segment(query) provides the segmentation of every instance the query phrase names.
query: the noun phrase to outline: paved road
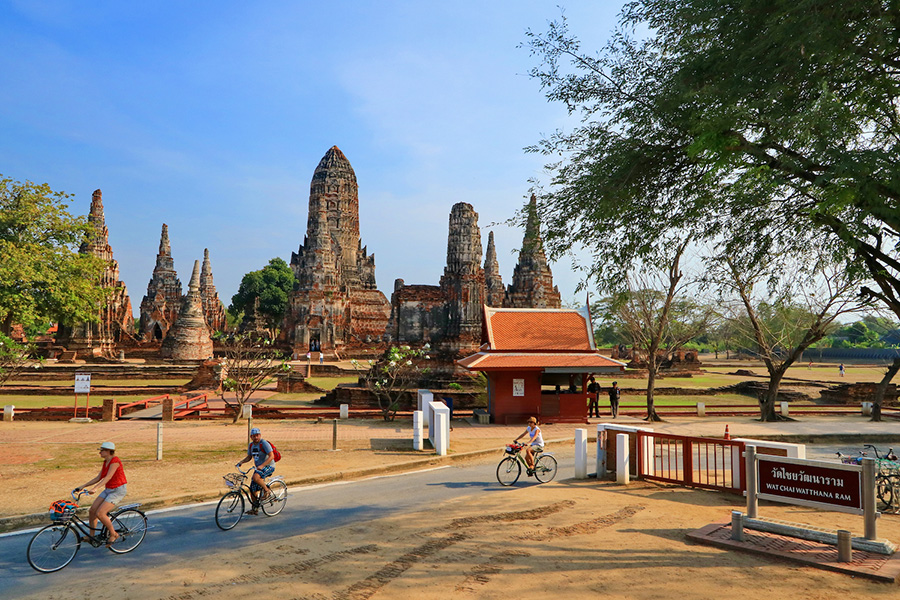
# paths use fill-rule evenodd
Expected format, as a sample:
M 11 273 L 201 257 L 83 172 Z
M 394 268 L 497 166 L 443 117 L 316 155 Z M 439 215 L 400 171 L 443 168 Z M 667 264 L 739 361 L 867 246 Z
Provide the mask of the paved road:
M 474 465 L 444 467 L 412 473 L 380 477 L 359 481 L 292 489 L 285 510 L 276 517 L 247 517 L 229 532 L 219 531 L 214 522 L 215 503 L 173 510 L 152 512 L 148 517 L 152 528 L 142 545 L 128 555 L 115 555 L 104 549 L 96 549 L 84 544 L 69 567 L 52 574 L 38 574 L 28 564 L 25 556 L 27 545 L 33 533 L 0 537 L 0 598 L 12 598 L 41 591 L 48 586 L 62 582 L 89 591 L 90 581 L 98 576 L 126 578 L 130 570 L 151 568 L 214 554 L 218 551 L 332 528 L 386 516 L 421 511 L 427 507 L 451 499 L 471 495 L 506 493 L 514 488 L 503 488 L 496 481 L 495 468 L 501 457 L 499 451 L 496 457 Z M 575 471 L 571 448 L 555 456 L 560 459 L 559 478 L 571 477 Z M 537 484 L 523 475 L 516 488 Z

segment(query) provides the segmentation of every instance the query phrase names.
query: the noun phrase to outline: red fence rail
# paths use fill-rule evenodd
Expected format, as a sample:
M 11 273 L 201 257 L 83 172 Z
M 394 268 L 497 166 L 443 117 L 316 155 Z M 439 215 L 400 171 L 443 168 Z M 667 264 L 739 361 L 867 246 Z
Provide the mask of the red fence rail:
M 124 409 L 136 407 L 147 408 L 152 404 L 160 404 L 164 399 L 168 399 L 170 395 L 165 393 L 164 395 L 156 396 L 146 399 L 124 404 L 120 404 L 116 406 L 116 418 L 121 419 L 123 414 Z
M 698 488 L 740 493 L 747 489 L 742 455 L 745 443 L 732 440 L 684 436 L 644 431 L 637 431 L 638 473 L 640 478 Z

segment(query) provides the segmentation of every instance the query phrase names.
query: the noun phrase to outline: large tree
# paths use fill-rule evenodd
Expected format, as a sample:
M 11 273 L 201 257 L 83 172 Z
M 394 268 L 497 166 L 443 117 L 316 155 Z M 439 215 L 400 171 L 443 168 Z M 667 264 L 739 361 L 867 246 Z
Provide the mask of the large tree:
M 553 134 L 531 149 L 561 158 L 550 166 L 553 176 L 541 207 L 548 248 L 554 256 L 580 244 L 596 250 L 593 276 L 608 286 L 620 285 L 634 258 L 651 253 L 654 243 L 670 230 L 691 230 L 698 238 L 715 239 L 726 254 L 737 249 L 765 255 L 773 244 L 788 251 L 802 251 L 813 236 L 829 237 L 850 268 L 864 271 L 875 284 L 862 290 L 900 316 L 900 169 L 896 158 L 900 153 L 900 45 L 898 41 L 899 3 L 874 0 L 827 2 L 815 0 L 640 0 L 626 4 L 617 30 L 600 53 L 585 51 L 562 19 L 550 24 L 545 33 L 528 32 L 528 45 L 541 62 L 531 73 L 540 80 L 550 101 L 560 101 L 583 120 L 573 131 Z
M 245 321 L 255 305 L 255 299 L 259 298 L 259 310 L 264 318 L 269 329 L 273 331 L 277 328 L 282 319 L 288 305 L 289 295 L 293 288 L 295 281 L 294 274 L 290 267 L 283 259 L 277 257 L 270 260 L 268 264 L 262 269 L 248 273 L 242 278 L 238 291 L 232 298 L 232 303 L 229 310 L 233 318 L 243 312 Z
M 48 185 L 14 181 L 0 176 L 0 332 L 8 336 L 14 324 L 20 324 L 27 330 L 45 331 L 50 322 L 95 322 L 99 316 L 98 308 L 108 291 L 98 284 L 106 265 L 100 258 L 78 252 L 79 245 L 90 232 L 86 217 L 77 217 L 66 212 L 68 194 L 53 191 Z

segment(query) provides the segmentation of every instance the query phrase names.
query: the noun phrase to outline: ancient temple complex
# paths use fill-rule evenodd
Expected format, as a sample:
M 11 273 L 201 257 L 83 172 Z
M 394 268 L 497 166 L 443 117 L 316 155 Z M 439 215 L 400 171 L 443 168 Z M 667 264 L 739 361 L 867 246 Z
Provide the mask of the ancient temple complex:
M 452 207 L 450 215 L 446 266 L 439 285 L 405 285 L 402 279 L 397 279 L 391 301 L 391 316 L 386 335 L 394 343 L 421 345 L 429 342 L 437 352 L 453 357 L 470 352 L 480 346 L 482 310 L 485 299 L 485 271 L 481 266 L 482 248 L 477 214 L 469 203 L 457 203 Z
M 205 360 L 213 356 L 213 346 L 203 307 L 203 301 L 200 290 L 200 261 L 195 261 L 188 293 L 182 300 L 177 318 L 163 341 L 160 352 L 162 357 L 175 360 Z
M 158 255 L 152 276 L 147 289 L 147 294 L 143 297 L 140 308 L 140 328 L 139 335 L 143 341 L 163 340 L 177 319 L 182 301 L 182 287 L 174 268 L 174 262 L 172 258 L 167 225 L 163 223 Z
M 203 311 L 209 330 L 213 333 L 226 330 L 226 315 L 225 308 L 218 296 L 214 282 L 208 249 L 204 249 L 204 257 L 199 279 L 199 289 L 202 302 Z
M 510 308 L 561 308 L 561 296 L 557 287 L 553 285 L 552 275 L 544 252 L 538 217 L 536 196 L 532 194 L 527 209 L 526 229 L 511 283 L 507 289 L 503 307 Z
M 505 299 L 506 291 L 499 270 L 499 264 L 497 258 L 493 232 L 491 231 L 489 235 L 484 265 L 485 287 L 485 301 L 488 306 L 495 307 L 502 307 Z
M 376 288 L 374 255 L 368 255 L 360 240 L 358 186 L 355 173 L 346 156 L 335 146 L 328 150 L 315 170 L 311 181 L 306 235 L 297 252 L 292 254 L 291 265 L 296 281 L 282 328 L 282 338 L 297 351 L 318 350 L 331 354 L 349 346 L 355 346 L 382 339 L 390 313 L 390 305 L 384 295 Z
M 109 232 L 106 226 L 101 189 L 93 191 L 90 212 L 88 218 L 90 229 L 88 237 L 78 250 L 84 254 L 90 254 L 106 261 L 107 267 L 101 277 L 100 286 L 111 291 L 104 304 L 100 309 L 99 321 L 95 323 L 60 324 L 56 342 L 74 352 L 80 358 L 111 355 L 117 343 L 132 335 L 134 327 L 131 302 L 125 285 L 119 278 L 119 267 L 109 243 Z

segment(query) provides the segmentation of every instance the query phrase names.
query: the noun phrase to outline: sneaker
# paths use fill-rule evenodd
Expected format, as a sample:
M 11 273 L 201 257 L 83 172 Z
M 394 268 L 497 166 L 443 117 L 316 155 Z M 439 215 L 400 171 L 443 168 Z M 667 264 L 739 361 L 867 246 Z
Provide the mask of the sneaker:
M 258 515 L 258 508 L 253 508 L 245 512 L 248 515 Z
M 534 470 L 530 469 L 526 469 L 527 476 L 529 477 L 533 477 L 534 475 Z

